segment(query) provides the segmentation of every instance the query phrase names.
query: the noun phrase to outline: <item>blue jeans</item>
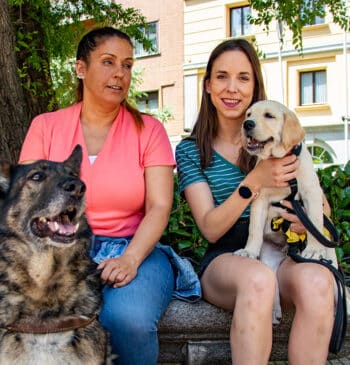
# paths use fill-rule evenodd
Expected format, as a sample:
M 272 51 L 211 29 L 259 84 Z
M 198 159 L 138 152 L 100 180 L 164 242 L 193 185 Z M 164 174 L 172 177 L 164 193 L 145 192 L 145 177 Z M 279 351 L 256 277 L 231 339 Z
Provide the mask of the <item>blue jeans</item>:
M 118 356 L 114 363 L 118 365 L 157 365 L 159 349 L 157 331 L 157 323 L 167 307 L 172 297 L 174 289 L 174 275 L 172 267 L 168 258 L 160 249 L 156 247 L 138 268 L 137 276 L 126 286 L 119 288 L 115 288 L 105 285 L 103 291 L 103 303 L 100 315 L 100 323 L 109 331 L 111 340 L 112 350 Z

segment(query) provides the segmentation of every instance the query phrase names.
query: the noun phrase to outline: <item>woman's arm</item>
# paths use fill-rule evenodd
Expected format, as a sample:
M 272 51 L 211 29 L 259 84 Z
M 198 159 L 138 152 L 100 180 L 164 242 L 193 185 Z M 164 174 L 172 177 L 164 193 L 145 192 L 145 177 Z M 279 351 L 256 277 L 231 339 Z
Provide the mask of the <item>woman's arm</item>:
M 101 277 L 103 282 L 119 287 L 126 285 L 136 276 L 138 268 L 146 257 L 147 257 L 159 240 L 168 222 L 169 217 L 172 205 L 173 191 L 173 168 L 170 166 L 154 166 L 145 168 L 146 197 L 145 204 L 145 215 L 123 255 L 117 258 L 109 259 L 102 262 L 98 268 L 102 270 Z
M 184 192 L 195 220 L 200 230 L 209 242 L 215 242 L 224 234 L 228 231 L 241 215 L 247 206 L 253 200 L 253 196 L 249 199 L 245 199 L 240 196 L 237 190 L 232 193 L 225 202 L 215 208 L 212 195 L 209 187 L 207 183 L 200 182 L 187 186 Z M 291 155 L 281 159 L 270 159 L 259 162 L 255 168 L 246 176 L 242 183 L 250 187 L 254 192 L 258 193 L 262 187 L 279 187 L 288 186 L 288 180 L 296 177 L 296 171 L 299 163 L 295 156 Z

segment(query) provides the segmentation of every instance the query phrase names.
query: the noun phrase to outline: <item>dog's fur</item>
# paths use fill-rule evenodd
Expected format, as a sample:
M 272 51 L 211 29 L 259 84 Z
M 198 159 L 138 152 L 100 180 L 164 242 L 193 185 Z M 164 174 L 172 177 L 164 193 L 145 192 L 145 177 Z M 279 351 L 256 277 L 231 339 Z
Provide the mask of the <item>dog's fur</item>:
M 91 233 L 84 212 L 84 200 L 85 184 L 78 178 L 82 156 L 81 146 L 77 146 L 67 160 L 61 163 L 44 160 L 25 165 L 12 166 L 5 162 L 0 163 L 1 214 L 0 219 L 0 364 L 5 365 L 99 365 L 104 363 L 106 351 L 106 334 L 96 318 L 101 304 L 101 287 L 100 278 L 95 265 L 89 257 Z M 94 318 L 87 326 L 60 332 L 40 334 L 27 332 L 23 333 L 7 328 L 24 324 L 31 326 L 49 326 L 52 321 L 64 319 L 68 316 Z
M 242 126 L 243 147 L 251 154 L 257 156 L 258 161 L 272 157 L 280 158 L 286 156 L 297 145 L 303 142 L 305 133 L 296 115 L 281 103 L 274 101 L 261 101 L 252 105 L 246 112 L 246 119 Z M 278 266 L 285 256 L 286 239 L 284 233 L 271 231 L 271 222 L 272 218 L 280 216 L 281 208 L 272 206 L 271 203 L 280 201 L 290 194 L 290 187 L 285 188 L 263 188 L 256 200 L 252 202 L 251 207 L 249 234 L 248 240 L 245 248 L 236 252 L 237 255 L 253 258 L 259 258 L 277 271 Z M 317 229 L 321 232 L 323 231 L 323 193 L 309 153 L 304 143 L 299 157 L 300 163 L 297 173 L 298 192 L 296 199 L 302 199 L 307 214 Z M 300 253 L 303 257 L 316 259 L 325 258 L 330 259 L 337 268 L 336 250 L 324 247 L 311 234 L 307 234 L 307 247 Z M 276 323 L 281 316 L 279 304 L 279 297 L 276 292 L 276 299 L 274 313 L 274 320 Z

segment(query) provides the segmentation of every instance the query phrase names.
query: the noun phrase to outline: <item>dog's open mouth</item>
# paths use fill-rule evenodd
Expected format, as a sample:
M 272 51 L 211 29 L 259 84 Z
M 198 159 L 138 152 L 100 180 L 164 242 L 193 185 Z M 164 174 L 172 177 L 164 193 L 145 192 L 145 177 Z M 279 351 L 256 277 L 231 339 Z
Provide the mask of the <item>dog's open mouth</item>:
M 62 212 L 58 215 L 53 217 L 47 217 L 41 216 L 34 219 L 31 223 L 31 229 L 34 235 L 41 238 L 48 237 L 52 240 L 56 242 L 63 243 L 71 243 L 75 238 L 79 225 L 79 223 L 73 224 L 73 221 L 77 213 L 77 209 L 73 206 L 69 206 L 66 210 Z
M 247 136 L 247 149 L 252 152 L 255 152 L 264 149 L 265 145 L 268 143 L 273 141 L 273 137 L 271 137 L 264 141 L 259 141 L 256 139 L 250 136 Z

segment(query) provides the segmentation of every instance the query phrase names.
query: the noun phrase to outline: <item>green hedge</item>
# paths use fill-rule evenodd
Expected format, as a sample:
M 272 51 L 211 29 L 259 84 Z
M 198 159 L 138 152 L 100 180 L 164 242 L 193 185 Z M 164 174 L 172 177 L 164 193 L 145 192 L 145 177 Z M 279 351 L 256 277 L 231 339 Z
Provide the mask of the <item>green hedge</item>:
M 340 264 L 344 270 L 350 281 L 350 160 L 345 167 L 334 165 L 321 169 L 317 170 L 321 185 L 332 208 L 332 219 L 339 233 L 340 243 L 337 252 Z M 203 256 L 207 247 L 208 243 L 201 235 L 196 225 L 192 216 L 188 205 L 182 196 L 178 192 L 177 174 L 174 174 L 175 191 L 174 196 L 172 211 L 167 228 L 163 233 L 162 242 L 172 246 L 176 252 L 183 256 L 190 258 L 193 262 L 195 266 Z
M 350 204 L 350 161 L 343 167 L 337 165 L 333 165 L 317 171 L 322 188 L 332 208 L 331 214 L 331 218 L 338 231 L 340 240 L 340 244 L 337 249 L 337 255 L 341 266 L 346 274 L 347 282 L 350 283 Z

